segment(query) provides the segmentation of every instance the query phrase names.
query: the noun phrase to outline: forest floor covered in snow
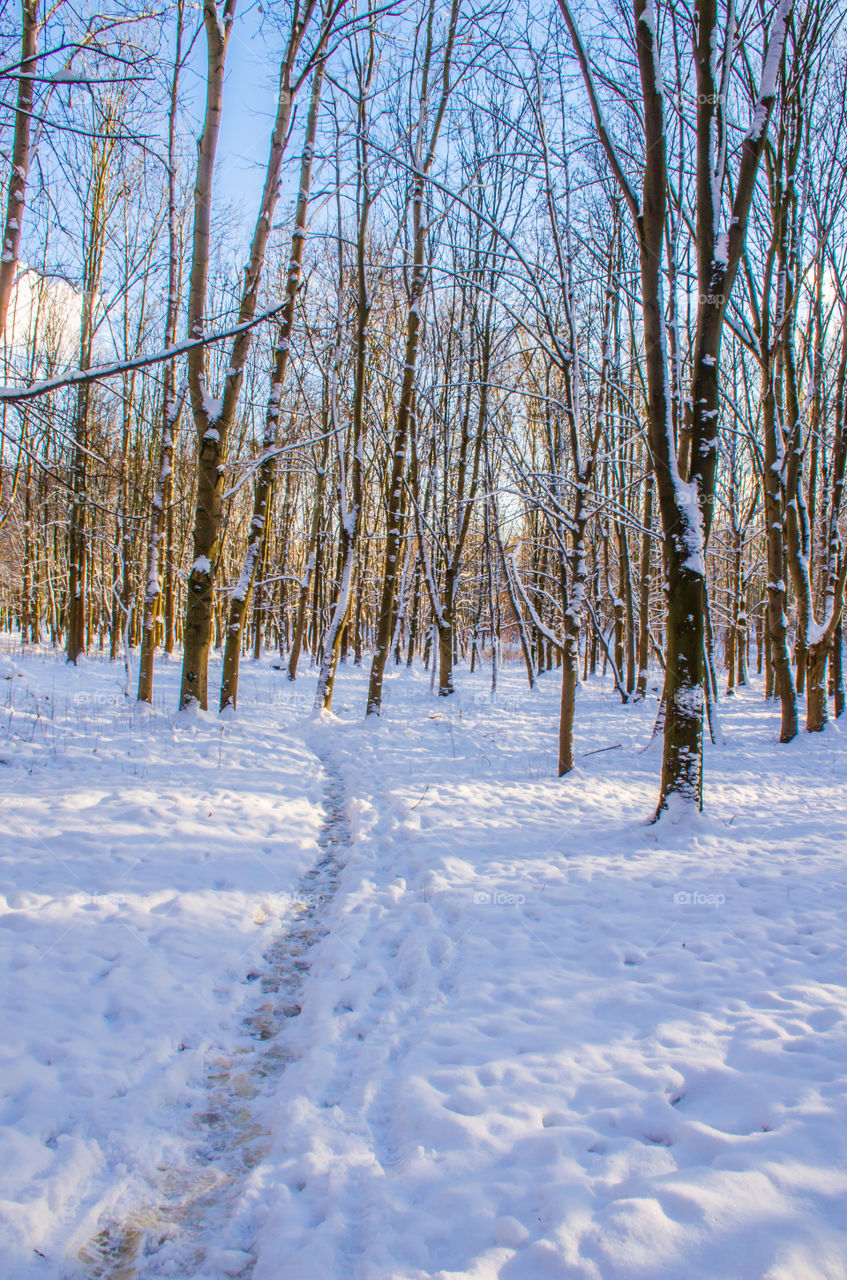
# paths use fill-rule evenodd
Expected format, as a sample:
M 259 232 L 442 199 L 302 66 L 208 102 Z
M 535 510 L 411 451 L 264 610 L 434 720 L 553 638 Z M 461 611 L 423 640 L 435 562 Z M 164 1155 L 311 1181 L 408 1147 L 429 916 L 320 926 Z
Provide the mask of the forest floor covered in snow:
M 11 1280 L 184 1276 L 196 1280 L 494 1280 L 837 1280 L 847 1276 L 847 809 L 844 798 L 847 735 L 837 727 L 778 747 L 778 714 L 756 684 L 720 705 L 722 744 L 707 749 L 706 814 L 652 824 L 661 748 L 649 744 L 657 700 L 625 707 L 601 679 L 580 689 L 577 716 L 579 769 L 562 781 L 554 773 L 559 678 L 551 673 L 529 694 L 521 666 L 506 667 L 493 697 L 489 670 L 458 670 L 456 696 L 438 700 L 423 669 L 389 674 L 380 722 L 363 722 L 367 671 L 340 668 L 332 717 L 312 715 L 313 672 L 292 684 L 266 660 L 243 664 L 237 715 L 175 714 L 179 665 L 161 662 L 152 710 L 123 697 L 121 666 L 93 658 L 72 670 L 53 652 L 19 653 L 8 639 L 0 663 L 0 954 L 5 978 L 0 1080 L 0 1275 Z

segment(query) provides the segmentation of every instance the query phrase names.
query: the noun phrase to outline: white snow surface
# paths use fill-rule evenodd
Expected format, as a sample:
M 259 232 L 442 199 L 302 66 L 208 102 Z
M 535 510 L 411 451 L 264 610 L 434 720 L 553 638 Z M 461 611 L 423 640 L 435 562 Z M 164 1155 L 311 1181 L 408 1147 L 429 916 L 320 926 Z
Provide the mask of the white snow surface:
M 757 684 L 721 704 L 722 745 L 706 748 L 707 815 L 672 812 L 651 826 L 661 752 L 649 739 L 657 700 L 623 708 L 607 680 L 580 689 L 577 719 L 579 769 L 562 781 L 555 776 L 558 676 L 550 672 L 531 695 L 520 665 L 505 667 L 493 698 L 487 670 L 459 669 L 453 698 L 433 697 L 428 672 L 387 671 L 384 715 L 363 722 L 368 671 L 339 667 L 333 716 L 311 714 L 315 673 L 305 667 L 294 686 L 268 662 L 243 662 L 237 715 L 175 714 L 179 664 L 158 662 L 156 706 L 146 711 L 121 695 L 121 667 L 93 659 L 67 669 L 57 654 L 8 654 L 0 662 L 3 841 L 0 934 L 5 969 L 0 1132 L 0 1275 L 11 1280 L 172 1276 L 269 1280 L 705 1280 L 836 1280 L 847 1275 L 847 1045 L 844 733 L 837 727 L 778 746 L 778 713 Z M 163 1174 L 189 1164 L 214 1062 L 244 1052 L 244 1020 L 258 996 L 248 976 L 274 941 L 285 939 L 300 878 L 315 861 L 328 771 L 344 792 L 345 864 L 304 970 L 299 1015 L 286 1018 L 277 1035 L 287 1065 L 240 1104 L 268 1138 L 259 1161 L 244 1170 L 232 1153 L 233 1186 L 204 1221 L 169 1226 L 170 1238 L 124 1270 L 87 1268 L 78 1255 L 109 1222 L 136 1222 Z

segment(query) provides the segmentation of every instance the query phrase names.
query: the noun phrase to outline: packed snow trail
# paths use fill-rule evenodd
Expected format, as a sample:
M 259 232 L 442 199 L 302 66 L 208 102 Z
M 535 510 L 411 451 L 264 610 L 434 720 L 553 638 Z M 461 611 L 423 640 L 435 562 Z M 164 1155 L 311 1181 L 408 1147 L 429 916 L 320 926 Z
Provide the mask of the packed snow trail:
M 291 924 L 264 954 L 263 964 L 246 976 L 260 988 L 260 998 L 249 999 L 242 1023 L 247 1039 L 232 1052 L 215 1059 L 207 1073 L 208 1098 L 206 1107 L 191 1117 L 199 1136 L 184 1166 L 161 1169 L 149 1201 L 127 1215 L 101 1227 L 94 1238 L 80 1249 L 78 1259 L 88 1280 L 139 1280 L 160 1275 L 195 1277 L 210 1271 L 226 1276 L 251 1277 L 256 1260 L 247 1249 L 220 1246 L 221 1239 L 237 1230 L 244 1210 L 245 1183 L 268 1153 L 270 1130 L 254 1100 L 268 1100 L 290 1057 L 285 1028 L 301 1011 L 302 989 L 312 947 L 326 933 L 320 918 L 338 888 L 338 879 L 350 842 L 343 785 L 328 751 L 316 750 L 324 772 L 324 819 L 317 841 L 321 857 L 304 876 L 291 904 Z

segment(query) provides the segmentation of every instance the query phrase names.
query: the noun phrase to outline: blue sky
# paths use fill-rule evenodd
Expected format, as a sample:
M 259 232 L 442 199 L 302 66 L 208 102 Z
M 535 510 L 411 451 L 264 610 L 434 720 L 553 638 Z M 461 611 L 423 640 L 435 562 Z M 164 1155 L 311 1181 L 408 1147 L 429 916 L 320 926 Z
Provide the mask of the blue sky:
M 218 197 L 223 201 L 234 200 L 247 221 L 252 222 L 258 205 L 275 111 L 282 37 L 263 17 L 256 0 L 237 7 L 227 53 L 222 126 L 218 146 L 218 161 L 215 178 Z M 198 127 L 202 116 L 205 88 L 205 41 L 201 32 L 191 54 L 191 79 L 195 87 L 194 106 Z M 275 0 L 264 0 L 265 8 Z

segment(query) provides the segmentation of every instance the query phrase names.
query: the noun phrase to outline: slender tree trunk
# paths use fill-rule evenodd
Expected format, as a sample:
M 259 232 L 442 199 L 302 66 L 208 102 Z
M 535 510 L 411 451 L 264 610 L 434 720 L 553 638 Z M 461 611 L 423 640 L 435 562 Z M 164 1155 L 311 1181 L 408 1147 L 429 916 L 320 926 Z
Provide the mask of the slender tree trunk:
M 323 436 L 321 460 L 316 469 L 316 479 L 311 526 L 307 550 L 307 558 L 303 576 L 299 584 L 296 613 L 288 665 L 288 680 L 295 680 L 305 631 L 311 582 L 316 569 L 319 545 L 325 485 L 328 466 L 329 433 L 328 428 L 329 417 L 326 397 L 322 428 Z
M 331 418 L 335 429 L 339 464 L 338 491 L 340 525 L 338 586 L 324 647 L 314 704 L 316 710 L 330 710 L 343 632 L 348 621 L 352 600 L 352 585 L 362 517 L 363 491 L 363 459 L 365 440 L 365 404 L 368 346 L 368 325 L 372 304 L 366 270 L 369 219 L 372 201 L 370 189 L 367 144 L 367 117 L 368 91 L 375 62 L 375 48 L 372 27 L 366 70 L 360 72 L 358 111 L 358 220 L 356 246 L 356 314 L 353 399 L 349 457 L 349 491 L 344 450 L 334 413 L 335 389 L 333 384 L 330 396 Z M 338 221 L 338 296 L 337 349 L 340 348 L 341 322 L 345 283 L 341 242 L 341 215 L 339 204 Z
M 168 361 L 163 369 L 162 423 L 157 470 L 149 523 L 137 701 L 152 703 L 154 660 L 162 601 L 163 553 L 168 524 L 172 527 L 171 503 L 174 441 L 182 400 L 176 393 L 175 365 Z M 175 343 L 180 290 L 179 237 L 176 184 L 177 173 L 176 136 L 179 78 L 182 61 L 182 45 L 184 0 L 178 0 L 176 8 L 176 37 L 168 121 L 168 290 L 164 340 L 166 347 Z M 173 590 L 171 578 L 166 603 L 170 608 L 171 621 L 166 630 L 173 651 Z
M 835 631 L 832 664 L 834 711 L 837 720 L 844 714 L 845 706 L 845 694 L 843 652 L 844 643 L 843 638 L 843 610 L 839 617 Z
M 651 576 L 653 483 L 652 471 L 645 476 L 643 520 L 643 529 L 641 543 L 639 599 L 638 677 L 636 687 L 636 697 L 643 699 L 646 695 L 650 650 L 649 612 L 650 594 L 652 580 Z
M 69 570 L 67 632 L 66 650 L 68 662 L 75 664 L 86 648 L 86 610 L 88 595 L 87 467 L 89 439 L 89 389 L 86 383 L 78 387 L 73 431 L 74 447 L 71 479 L 72 499 L 68 535 L 68 566 Z M 82 313 L 82 339 L 80 349 L 80 368 L 87 368 L 90 361 L 91 321 L 91 290 L 84 295 Z
M 406 519 L 405 486 L 404 478 L 409 428 L 412 412 L 421 321 L 420 310 L 425 277 L 424 264 L 425 233 L 423 214 L 424 177 L 420 174 L 413 193 L 414 257 L 407 322 L 404 366 L 399 405 L 392 450 L 392 462 L 387 513 L 386 553 L 382 592 L 377 624 L 376 645 L 372 661 L 366 714 L 380 714 L 384 675 L 392 636 L 392 625 L 397 578 Z
M 434 8 L 431 0 L 423 60 L 420 125 L 415 142 L 414 169 L 411 197 L 412 223 L 412 267 L 406 323 L 405 360 L 392 451 L 391 475 L 388 496 L 385 564 L 374 655 L 372 660 L 366 714 L 379 714 L 385 668 L 393 635 L 392 626 L 398 574 L 406 520 L 405 486 L 404 479 L 410 422 L 413 414 L 416 373 L 421 325 L 420 313 L 426 276 L 425 255 L 427 228 L 424 217 L 424 198 L 426 179 L 432 165 L 450 90 L 451 61 L 459 13 L 459 0 L 452 0 L 446 48 L 441 68 L 441 94 L 428 140 L 423 137 L 427 116 Z
M 763 383 L 764 491 L 767 566 L 768 570 L 767 629 L 769 662 L 773 677 L 773 685 L 781 704 L 780 742 L 790 742 L 798 733 L 797 704 L 788 646 L 788 604 L 784 568 L 782 495 L 780 481 L 781 452 L 778 447 L 772 360 L 766 359 L 763 369 Z
M 267 534 L 276 461 L 274 451 L 278 443 L 280 406 L 293 331 L 296 295 L 299 288 L 311 182 L 311 176 L 324 65 L 320 61 L 315 69 L 301 165 L 299 190 L 286 285 L 286 296 L 275 353 L 262 442 L 263 454 L 254 487 L 254 502 L 247 544 L 238 580 L 231 596 L 226 635 L 219 709 L 236 705 L 239 664 L 244 625 L 259 555 Z
M 194 703 L 206 710 L 208 689 L 208 655 L 212 627 L 214 596 L 214 577 L 222 504 L 224 447 L 219 422 L 223 406 L 210 400 L 206 383 L 206 358 L 202 348 L 189 356 L 189 389 L 198 444 L 197 473 L 192 562 L 186 590 L 186 608 L 183 632 L 183 666 L 180 699 L 181 708 Z M 203 14 L 207 43 L 206 104 L 204 122 L 198 145 L 197 172 L 194 193 L 194 226 L 188 309 L 189 337 L 202 337 L 205 330 L 205 314 L 211 240 L 213 176 L 221 121 L 225 60 L 235 7 L 235 0 L 228 0 L 221 25 L 216 0 L 204 0 Z M 243 370 L 231 365 L 228 380 L 238 394 Z
M 254 594 L 253 617 L 253 662 L 257 662 L 261 659 L 265 618 L 264 579 L 268 553 L 269 535 L 270 530 L 266 527 L 264 534 L 257 564 Z

